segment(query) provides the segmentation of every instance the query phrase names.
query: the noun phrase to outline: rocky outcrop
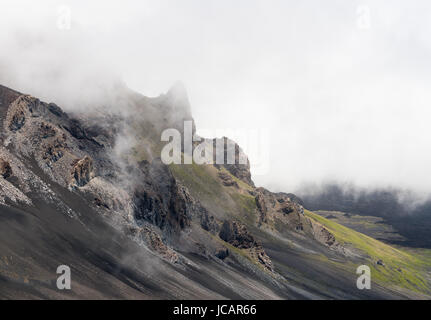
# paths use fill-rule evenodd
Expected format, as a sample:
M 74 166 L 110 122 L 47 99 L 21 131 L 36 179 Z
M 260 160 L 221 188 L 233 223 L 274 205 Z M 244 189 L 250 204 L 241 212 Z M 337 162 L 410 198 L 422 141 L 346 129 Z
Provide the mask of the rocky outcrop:
M 330 247 L 334 245 L 336 242 L 336 240 L 333 234 L 329 232 L 326 228 L 322 227 L 317 229 L 317 232 L 315 232 L 316 239 L 328 246 Z
M 136 190 L 133 196 L 134 210 L 134 216 L 137 221 L 144 220 L 149 222 L 161 228 L 164 228 L 166 224 L 166 220 L 167 212 L 165 209 L 162 198 L 157 194 L 148 190 Z
M 307 235 L 327 247 L 344 255 L 348 254 L 344 246 L 338 242 L 332 233 L 319 223 L 309 218 L 304 215 L 304 210 L 301 199 L 292 194 L 280 193 L 273 193 L 263 188 L 258 188 L 250 192 L 255 196 L 257 210 L 259 214 L 259 226 L 269 226 L 282 233 L 293 231 L 302 235 Z
M 221 248 L 217 250 L 215 254 L 216 257 L 222 260 L 225 260 L 229 255 L 229 250 L 226 248 Z
M 245 249 L 249 254 L 252 259 L 259 263 L 265 268 L 270 271 L 273 271 L 273 267 L 271 259 L 267 255 L 264 250 L 261 244 L 255 240 L 253 236 L 249 233 L 245 225 L 237 221 L 225 221 L 222 226 L 219 235 L 220 238 L 231 245 L 239 249 Z
M 216 218 L 208 213 L 207 209 L 201 206 L 199 206 L 199 212 L 200 224 L 203 229 L 213 234 L 219 233 L 220 227 L 219 223 Z
M 380 266 L 385 266 L 385 263 L 381 260 L 380 259 L 375 263 Z
M 107 152 L 101 152 L 90 139 L 79 139 L 65 129 L 74 126 L 78 128 L 82 127 L 79 121 L 71 118 L 56 105 L 43 102 L 38 99 L 28 95 L 19 95 L 6 109 L 0 109 L 0 113 L 5 111 L 5 116 L 3 120 L 3 139 L 8 148 L 18 155 L 34 159 L 36 164 L 52 179 L 64 187 L 82 187 L 92 178 L 92 174 L 99 163 L 103 163 L 104 168 L 113 167 L 109 163 Z
M 142 239 L 150 249 L 172 263 L 177 263 L 179 259 L 178 254 L 164 243 L 159 235 L 149 227 L 143 227 L 140 233 Z
M 259 219 L 258 224 L 261 225 L 264 223 L 269 224 L 275 224 L 279 220 L 285 222 L 292 230 L 301 231 L 303 230 L 303 223 L 305 219 L 303 215 L 304 210 L 302 206 L 294 195 L 282 193 L 273 193 L 263 188 L 257 188 L 250 193 L 255 196 L 256 205 L 259 215 Z
M 3 128 L 6 127 L 7 129 L 8 124 L 6 120 L 7 113 L 9 105 L 13 103 L 20 95 L 20 93 L 6 87 L 0 85 L 0 120 L 1 118 L 0 125 L 0 139 L 4 134 Z
M 221 139 L 213 139 L 213 155 L 216 168 L 223 167 L 230 173 L 235 177 L 249 185 L 254 187 L 254 183 L 251 178 L 250 163 L 248 158 L 238 144 L 225 137 Z M 217 163 L 217 153 L 219 158 L 224 160 L 224 164 Z M 217 149 L 217 145 L 221 144 L 225 147 L 221 151 Z
M 266 223 L 268 222 L 268 216 L 267 218 L 268 209 L 266 205 L 265 198 L 263 194 L 259 192 L 258 192 L 255 197 L 256 205 L 259 215 L 259 224 Z
M 63 127 L 73 136 L 73 137 L 80 140 L 83 139 L 87 138 L 87 134 L 84 128 L 80 125 L 79 121 L 75 119 L 71 119 L 69 123 Z
M 191 216 L 191 208 L 195 203 L 185 187 L 179 184 L 173 176 L 168 167 L 163 164 L 158 158 L 150 163 L 146 162 L 140 163 L 141 174 L 143 181 L 134 187 L 133 201 L 134 205 L 134 216 L 137 221 L 143 220 L 151 223 L 169 232 L 173 232 L 184 229 L 190 225 Z
M 49 103 L 48 106 L 48 110 L 57 117 L 61 118 L 63 117 L 67 118 L 69 116 L 65 113 L 64 113 L 62 109 L 54 103 Z
M 4 160 L 0 158 L 0 175 L 5 179 L 7 179 L 12 176 L 13 172 L 9 162 Z
M 43 122 L 40 125 L 40 131 L 42 139 L 44 139 L 55 136 L 56 135 L 56 131 L 54 127 L 50 124 Z
M 89 182 L 94 176 L 93 165 L 93 161 L 90 157 L 86 156 L 82 159 L 78 160 L 73 164 L 72 175 L 72 180 L 71 185 L 77 186 L 80 187 L 84 186 L 89 183 Z
M 326 246 L 330 249 L 339 253 L 346 256 L 351 256 L 357 254 L 353 252 L 353 251 L 341 244 L 329 230 L 319 223 L 315 221 L 310 219 L 309 223 L 312 229 L 312 234 L 315 240 L 322 244 Z
M 34 104 L 37 100 L 31 98 L 27 96 L 21 96 L 10 106 L 6 119 L 7 128 L 11 131 L 15 132 L 21 129 L 25 124 L 29 111 L 28 104 Z
M 14 132 L 18 131 L 23 128 L 26 123 L 29 119 L 29 117 L 35 118 L 40 117 L 43 113 L 45 108 L 45 104 L 38 99 L 28 95 L 20 95 L 14 102 L 10 104 L 5 121 L 6 121 L 6 126 L 10 131 Z
M 223 185 L 228 187 L 232 187 L 239 188 L 238 184 L 228 173 L 221 171 L 218 174 L 218 176 L 221 180 Z
M 249 249 L 257 244 L 252 236 L 247 230 L 246 226 L 236 221 L 225 221 L 222 226 L 219 235 L 221 239 L 237 248 L 244 249 Z
M 45 151 L 42 155 L 42 159 L 46 161 L 46 163 L 50 168 L 53 162 L 54 163 L 64 156 L 67 146 L 64 136 L 60 138 L 57 138 L 51 142 L 44 144 L 44 147 Z
M 250 256 L 256 261 L 261 264 L 264 268 L 272 272 L 274 271 L 274 269 L 273 264 L 271 260 L 264 250 L 261 244 L 257 244 L 255 247 L 251 248 L 250 252 Z
M 186 187 L 178 184 L 175 179 L 171 189 L 171 199 L 169 207 L 169 211 L 171 214 L 169 217 L 173 219 L 174 223 L 178 225 L 181 230 L 185 228 L 190 226 L 190 222 L 189 207 L 193 204 L 193 200 Z
M 26 118 L 24 112 L 21 110 L 17 110 L 12 116 L 10 121 L 9 124 L 9 129 L 12 131 L 16 131 L 20 129 L 24 126 Z

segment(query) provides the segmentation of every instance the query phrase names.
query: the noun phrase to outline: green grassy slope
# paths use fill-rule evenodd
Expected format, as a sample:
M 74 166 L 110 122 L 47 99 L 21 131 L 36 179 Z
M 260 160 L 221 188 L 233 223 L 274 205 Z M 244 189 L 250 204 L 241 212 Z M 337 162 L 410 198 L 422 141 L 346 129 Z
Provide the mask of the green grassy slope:
M 346 227 L 312 212 L 305 210 L 306 216 L 325 226 L 336 238 L 339 242 L 360 252 L 362 257 L 360 262 L 356 259 L 349 259 L 345 262 L 341 263 L 323 256 L 310 257 L 313 262 L 316 258 L 322 263 L 332 265 L 338 269 L 346 270 L 346 274 L 356 274 L 356 269 L 359 265 L 364 264 L 370 266 L 373 283 L 400 292 L 416 292 L 420 298 L 420 294 L 431 294 L 431 289 L 427 277 L 427 273 L 431 268 L 431 250 L 427 251 L 420 250 L 414 251 L 389 245 Z M 258 230 L 261 235 L 266 232 L 256 227 L 256 204 L 253 196 L 247 192 L 252 188 L 239 180 L 239 189 L 231 187 L 224 187 L 217 175 L 218 170 L 213 166 L 199 165 L 194 164 L 190 165 L 171 165 L 170 168 L 175 177 L 188 187 L 191 193 L 203 202 L 205 206 L 211 208 L 211 212 L 218 211 L 222 214 L 219 218 L 234 218 L 243 222 L 252 230 Z M 378 260 L 383 261 L 384 265 L 377 265 Z
M 336 238 L 341 243 L 359 250 L 364 254 L 365 258 L 364 263 L 370 267 L 371 271 L 372 280 L 383 286 L 388 286 L 396 288 L 405 289 L 420 293 L 430 293 L 430 287 L 426 280 L 426 275 L 429 270 L 431 253 L 426 250 L 415 252 L 401 248 L 396 248 L 379 241 L 334 222 L 319 215 L 306 210 L 305 213 L 308 217 L 317 221 L 326 227 Z M 358 265 L 351 263 L 344 267 L 354 270 Z M 383 261 L 384 265 L 377 265 L 378 260 Z
M 200 200 L 206 207 L 212 209 L 213 212 L 219 212 L 218 218 L 235 218 L 247 224 L 253 224 L 256 215 L 255 211 L 256 207 L 255 198 L 248 193 L 252 188 L 229 173 L 226 169 L 222 168 L 221 171 L 228 173 L 239 185 L 239 189 L 232 187 L 225 187 L 217 176 L 219 170 L 211 165 L 202 165 L 192 164 L 190 165 L 171 165 L 170 168 L 173 175 L 187 187 L 193 196 Z

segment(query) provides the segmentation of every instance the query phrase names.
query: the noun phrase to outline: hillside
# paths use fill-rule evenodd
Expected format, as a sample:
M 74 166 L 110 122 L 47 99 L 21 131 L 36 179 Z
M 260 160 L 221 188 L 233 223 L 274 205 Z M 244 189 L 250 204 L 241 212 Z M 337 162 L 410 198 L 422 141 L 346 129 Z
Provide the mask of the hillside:
M 315 188 L 306 188 L 298 193 L 301 198 L 310 210 L 336 211 L 356 215 L 381 218 L 397 232 L 403 239 L 392 239 L 390 243 L 416 248 L 431 248 L 431 240 L 428 236 L 431 230 L 431 221 L 429 213 L 431 209 L 431 203 L 429 200 L 423 201 L 418 201 L 411 193 L 401 188 L 381 188 L 368 190 L 354 185 L 332 184 L 325 184 L 315 190 Z
M 360 215 L 335 211 L 322 211 L 318 210 L 313 212 L 325 218 L 364 234 L 388 244 L 399 243 L 401 244 L 407 240 L 397 232 L 397 230 L 384 219 L 380 217 Z
M 185 89 L 179 83 L 166 93 L 150 99 L 124 87 L 120 87 L 111 106 L 94 105 L 87 112 L 65 113 L 60 106 L 0 86 L 1 145 L 0 154 L 0 298 L 49 298 L 190 299 L 391 299 L 428 298 L 431 291 L 428 268 L 431 264 L 427 252 L 406 251 L 391 246 L 305 210 L 297 197 L 288 193 L 274 193 L 253 184 L 248 160 L 245 164 L 164 164 L 159 157 L 164 144 L 159 138 L 166 128 L 174 128 L 183 133 L 183 121 L 191 121 L 193 133 L 196 128 Z M 356 285 L 356 267 L 366 263 L 372 270 L 373 285 L 371 290 L 357 290 Z M 65 264 L 72 269 L 72 288 L 69 292 L 56 289 L 57 267 Z M 235 145 L 236 161 L 242 152 L 240 147 L 227 138 L 206 139 L 208 151 L 221 141 Z M 183 144 L 181 158 L 190 157 Z

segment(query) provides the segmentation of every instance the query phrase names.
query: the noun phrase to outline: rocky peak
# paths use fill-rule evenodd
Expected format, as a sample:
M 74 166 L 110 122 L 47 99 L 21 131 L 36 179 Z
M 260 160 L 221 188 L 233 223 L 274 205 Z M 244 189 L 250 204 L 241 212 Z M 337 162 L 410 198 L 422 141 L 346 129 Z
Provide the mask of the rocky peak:
M 184 115 L 191 117 L 191 108 L 187 91 L 183 83 L 179 81 L 178 81 L 170 88 L 166 94 L 167 101 L 169 101 L 171 106 L 175 110 L 182 110 L 184 113 Z
M 196 127 L 192 115 L 191 108 L 187 92 L 184 86 L 181 82 L 177 82 L 167 93 L 158 97 L 152 101 L 162 109 L 158 111 L 163 113 L 166 127 L 161 129 L 166 129 L 171 127 L 183 132 L 184 126 L 184 121 L 192 121 L 192 129 L 193 135 L 196 131 Z

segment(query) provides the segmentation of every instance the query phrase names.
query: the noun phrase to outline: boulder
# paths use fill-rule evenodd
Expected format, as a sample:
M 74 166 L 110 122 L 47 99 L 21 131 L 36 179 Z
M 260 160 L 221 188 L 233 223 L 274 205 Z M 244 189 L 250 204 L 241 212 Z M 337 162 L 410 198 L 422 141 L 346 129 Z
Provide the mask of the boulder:
M 385 266 L 384 262 L 382 260 L 378 260 L 376 263 L 376 264 L 381 266 Z

